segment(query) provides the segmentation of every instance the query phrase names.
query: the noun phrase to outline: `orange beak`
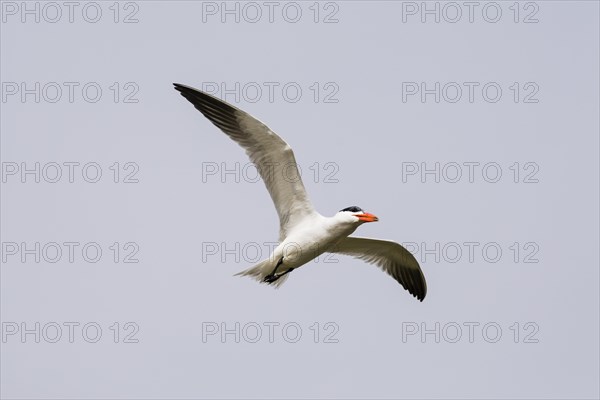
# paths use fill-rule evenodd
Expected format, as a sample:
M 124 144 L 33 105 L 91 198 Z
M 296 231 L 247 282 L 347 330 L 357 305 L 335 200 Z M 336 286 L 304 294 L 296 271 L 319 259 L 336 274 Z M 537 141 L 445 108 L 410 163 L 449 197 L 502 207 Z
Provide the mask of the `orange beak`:
M 378 221 L 378 217 L 372 214 L 368 213 L 364 213 L 356 216 L 361 220 L 359 221 L 368 222 L 374 222 Z

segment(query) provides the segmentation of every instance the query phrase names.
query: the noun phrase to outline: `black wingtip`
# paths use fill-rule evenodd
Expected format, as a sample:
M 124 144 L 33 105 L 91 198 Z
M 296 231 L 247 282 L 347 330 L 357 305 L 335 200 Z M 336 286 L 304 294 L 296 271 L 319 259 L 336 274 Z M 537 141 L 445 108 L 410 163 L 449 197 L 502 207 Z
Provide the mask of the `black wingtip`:
M 182 93 L 197 93 L 207 95 L 207 94 L 195 88 L 185 85 L 178 83 L 173 83 L 174 87 L 174 89 Z
M 425 290 L 422 289 L 416 296 L 419 301 L 422 302 L 425 298 L 427 293 L 425 288 Z
M 202 103 L 207 103 L 214 107 L 227 110 L 227 112 L 244 112 L 231 104 L 211 94 L 205 92 L 196 88 L 178 83 L 173 83 L 175 89 L 180 92 L 180 94 L 193 104 L 201 111 L 203 110 Z
M 174 89 L 180 92 L 189 91 L 198 91 L 198 90 L 182 84 L 178 83 L 173 83 Z

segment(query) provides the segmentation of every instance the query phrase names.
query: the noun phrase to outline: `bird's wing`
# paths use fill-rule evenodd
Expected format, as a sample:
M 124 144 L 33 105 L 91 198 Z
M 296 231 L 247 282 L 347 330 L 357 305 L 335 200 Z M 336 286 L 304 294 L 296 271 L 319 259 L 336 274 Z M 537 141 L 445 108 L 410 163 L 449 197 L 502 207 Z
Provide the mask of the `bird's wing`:
M 427 290 L 425 278 L 416 259 L 408 250 L 398 243 L 391 241 L 357 237 L 347 237 L 338 242 L 336 246 L 328 251 L 333 253 L 337 253 L 351 256 L 376 265 L 391 276 L 403 286 L 408 292 L 421 301 L 425 298 Z
M 244 149 L 251 160 L 256 166 L 275 205 L 280 221 L 280 238 L 285 237 L 290 228 L 306 216 L 315 213 L 314 209 L 308 197 L 299 173 L 292 148 L 281 138 L 264 124 L 247 113 L 215 97 L 188 86 L 175 83 L 175 88 L 207 118 Z

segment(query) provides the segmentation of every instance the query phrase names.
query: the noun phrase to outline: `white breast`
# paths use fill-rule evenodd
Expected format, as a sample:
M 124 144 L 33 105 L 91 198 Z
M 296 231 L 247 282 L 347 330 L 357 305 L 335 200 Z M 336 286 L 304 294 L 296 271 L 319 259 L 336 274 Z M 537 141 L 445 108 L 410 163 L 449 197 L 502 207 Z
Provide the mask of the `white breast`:
M 351 234 L 357 227 L 346 224 L 342 224 L 334 218 L 329 218 L 318 214 L 306 219 L 296 226 L 294 228 L 285 239 L 275 250 L 273 256 L 278 259 L 283 256 L 285 265 L 292 268 L 296 268 L 312 260 L 330 249 L 340 240 Z

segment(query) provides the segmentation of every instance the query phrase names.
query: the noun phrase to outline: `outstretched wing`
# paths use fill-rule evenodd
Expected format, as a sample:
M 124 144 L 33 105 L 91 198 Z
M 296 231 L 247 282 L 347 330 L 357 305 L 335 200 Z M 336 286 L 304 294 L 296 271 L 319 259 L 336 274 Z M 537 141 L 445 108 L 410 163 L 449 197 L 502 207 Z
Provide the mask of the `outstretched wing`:
M 391 276 L 403 286 L 408 292 L 421 301 L 425 298 L 427 290 L 425 278 L 416 259 L 408 250 L 398 243 L 391 241 L 357 237 L 348 237 L 341 240 L 330 252 L 348 255 L 376 265 Z
M 188 86 L 175 83 L 175 88 L 188 100 L 207 118 L 244 149 L 252 162 L 256 165 L 276 208 L 280 221 L 280 238 L 284 238 L 291 227 L 308 215 L 315 213 L 314 209 L 309 200 L 298 170 L 292 148 L 282 139 L 264 124 L 247 113 L 213 96 Z

